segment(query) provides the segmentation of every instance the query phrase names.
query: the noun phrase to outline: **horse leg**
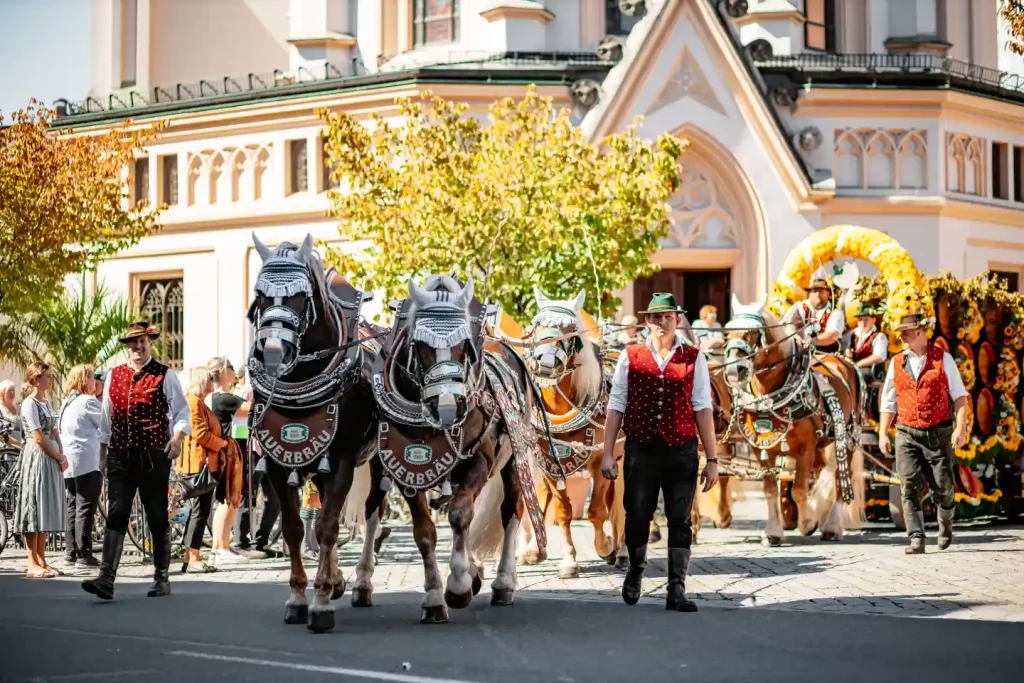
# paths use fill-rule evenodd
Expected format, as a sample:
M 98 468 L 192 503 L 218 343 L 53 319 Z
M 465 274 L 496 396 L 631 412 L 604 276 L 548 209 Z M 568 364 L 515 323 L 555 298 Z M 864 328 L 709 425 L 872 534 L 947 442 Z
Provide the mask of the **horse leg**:
M 302 543 L 304 533 L 302 520 L 299 516 L 300 500 L 300 488 L 287 485 L 284 478 L 286 474 L 282 468 L 272 468 L 270 473 L 272 483 L 281 505 L 281 530 L 289 553 L 290 563 L 290 574 L 289 578 L 290 594 L 286 603 L 285 624 L 306 624 L 308 620 L 308 604 L 305 593 L 307 585 L 307 578 L 301 553 Z
M 572 504 L 567 489 L 559 490 L 554 491 L 554 504 L 555 520 L 562 533 L 562 555 L 558 570 L 560 578 L 577 578 L 579 574 L 579 568 L 576 559 L 576 550 L 572 539 L 571 524 L 573 515 Z
M 512 606 L 517 585 L 516 549 L 515 545 L 522 507 L 513 463 L 510 459 L 501 472 L 504 495 L 501 507 L 501 517 L 504 533 L 500 558 L 495 579 L 492 583 L 491 606 Z
M 386 494 L 380 487 L 382 469 L 379 459 L 375 458 L 371 461 L 371 490 L 365 503 L 366 532 L 364 535 L 362 552 L 356 567 L 356 580 L 353 585 L 351 602 L 354 607 L 372 607 L 372 595 L 373 591 L 372 578 L 376 564 L 376 538 L 380 523 L 380 514 Z
M 472 599 L 473 576 L 476 572 L 469 549 L 469 532 L 474 514 L 474 499 L 481 490 L 486 478 L 486 460 L 482 457 L 478 457 L 470 461 L 472 467 L 450 501 L 448 517 L 452 532 L 452 548 L 449 563 L 449 574 L 444 595 L 444 602 L 451 608 L 459 609 L 467 607 Z
M 609 509 L 609 515 L 612 531 L 612 538 L 615 550 L 614 564 L 615 568 L 624 572 L 629 567 L 628 551 L 625 544 L 624 484 L 621 477 L 611 483 L 609 490 L 611 498 Z
M 701 516 L 699 508 L 699 499 L 702 492 L 701 491 L 699 475 L 696 482 L 690 513 L 691 520 L 691 545 L 697 544 L 698 534 L 701 523 Z
M 609 512 L 607 500 L 607 491 L 611 483 L 600 474 L 600 450 L 590 460 L 587 465 L 593 486 L 588 514 L 588 521 L 594 526 L 594 543 L 597 554 L 611 564 L 614 560 L 614 547 L 612 539 L 605 533 L 605 522 L 609 516 Z
M 425 494 L 419 493 L 412 498 L 406 497 L 412 519 L 414 540 L 421 554 L 424 568 L 424 597 L 421 603 L 421 624 L 447 623 L 449 618 L 443 595 L 441 576 L 436 557 L 437 532 Z
M 527 520 L 524 524 L 524 540 L 529 542 L 524 546 L 524 550 L 518 559 L 522 563 L 529 565 L 539 564 L 547 559 L 547 549 L 539 547 L 537 537 L 531 523 Z M 536 487 L 537 497 L 540 504 L 543 518 L 546 518 L 549 507 L 554 501 L 554 492 L 555 488 L 548 475 L 544 474 L 537 483 Z
M 791 493 L 797 508 L 797 525 L 800 533 L 806 536 L 813 534 L 819 524 L 810 510 L 808 497 L 810 476 L 813 465 L 810 459 L 803 453 L 799 453 L 796 462 L 796 468 Z
M 782 518 L 779 483 L 776 474 L 766 474 L 763 479 L 762 484 L 768 507 L 768 521 L 762 537 L 762 544 L 772 547 L 779 547 L 782 543 L 784 532 Z
M 316 533 L 319 544 L 319 566 L 315 581 L 314 601 L 310 611 L 309 629 L 317 632 L 321 632 L 332 629 L 335 624 L 335 608 L 330 602 L 344 593 L 344 579 L 339 567 L 336 552 L 341 512 L 346 497 L 351 486 L 354 472 L 353 462 L 348 459 L 341 459 L 337 464 L 338 470 L 333 476 L 324 480 L 326 491 L 322 504 L 322 513 L 316 524 Z

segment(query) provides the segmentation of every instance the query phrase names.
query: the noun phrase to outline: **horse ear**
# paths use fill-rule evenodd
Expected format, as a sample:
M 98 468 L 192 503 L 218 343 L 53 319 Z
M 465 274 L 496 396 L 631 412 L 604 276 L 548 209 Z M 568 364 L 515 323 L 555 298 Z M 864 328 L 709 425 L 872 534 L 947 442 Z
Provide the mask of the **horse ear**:
M 581 289 L 573 301 L 573 307 L 574 311 L 578 314 L 582 308 L 586 295 L 585 289 Z
M 535 300 L 539 308 L 544 307 L 550 301 L 537 285 L 534 285 L 533 290 Z
M 430 303 L 430 297 L 429 293 L 419 287 L 416 283 L 414 279 L 410 277 L 409 282 L 409 291 L 410 297 L 415 305 L 419 306 Z
M 303 257 L 307 257 L 312 255 L 313 247 L 313 239 L 311 234 L 307 232 L 307 234 L 301 245 L 300 250 L 300 255 Z
M 262 243 L 254 232 L 252 235 L 254 246 L 260 256 L 262 261 L 266 261 L 272 255 L 271 250 Z
M 731 307 L 734 315 L 738 310 L 743 308 L 743 305 L 738 298 L 735 293 L 732 293 L 731 298 Z
M 458 296 L 456 302 L 461 307 L 467 307 L 473 296 L 474 292 L 474 284 L 472 276 L 471 274 L 467 281 L 467 283 Z

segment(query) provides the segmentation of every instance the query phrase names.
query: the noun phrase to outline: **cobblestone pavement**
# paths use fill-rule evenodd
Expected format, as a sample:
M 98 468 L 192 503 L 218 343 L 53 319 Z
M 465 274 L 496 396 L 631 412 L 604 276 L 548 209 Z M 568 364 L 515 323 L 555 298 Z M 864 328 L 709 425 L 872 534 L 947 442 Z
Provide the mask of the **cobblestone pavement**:
M 747 494 L 746 500 L 736 503 L 733 528 L 719 531 L 707 523 L 701 528 L 687 584 L 688 593 L 703 607 L 777 609 L 815 612 L 1009 621 L 1024 621 L 1024 527 L 1017 525 L 957 525 L 953 547 L 940 553 L 934 545 L 934 529 L 925 556 L 904 556 L 905 536 L 884 525 L 849 534 L 842 542 L 825 544 L 816 536 L 804 539 L 792 531 L 781 548 L 765 548 L 758 542 L 765 505 L 759 494 Z M 579 579 L 559 579 L 560 531 L 549 528 L 549 560 L 537 566 L 519 566 L 520 597 L 526 599 L 616 601 L 623 574 L 601 561 L 593 550 L 591 524 L 578 521 L 572 526 L 581 570 Z M 408 527 L 396 527 L 383 547 L 373 581 L 377 594 L 422 591 L 423 568 Z M 284 560 L 266 560 L 210 575 L 171 576 L 173 582 L 281 583 L 283 599 L 288 570 Z M 665 540 L 651 546 L 651 560 L 644 586 L 647 597 L 661 598 L 665 585 Z M 121 572 L 123 580 L 147 580 L 152 568 L 140 564 L 137 557 L 126 557 Z M 24 567 L 21 551 L 9 547 L 0 558 L 0 573 L 13 573 Z M 347 577 L 353 576 L 360 544 L 350 542 L 341 548 L 340 559 Z M 439 524 L 439 560 L 447 558 L 450 538 L 446 523 Z M 310 578 L 316 571 L 307 563 Z M 78 580 L 68 575 L 59 581 Z

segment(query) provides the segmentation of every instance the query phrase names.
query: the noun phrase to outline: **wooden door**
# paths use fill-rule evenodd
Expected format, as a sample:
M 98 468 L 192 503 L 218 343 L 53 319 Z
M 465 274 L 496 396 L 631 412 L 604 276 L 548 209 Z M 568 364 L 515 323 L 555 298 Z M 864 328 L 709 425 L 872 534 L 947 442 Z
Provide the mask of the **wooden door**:
M 701 307 L 708 304 L 714 305 L 718 310 L 719 321 L 723 323 L 729 319 L 731 294 L 730 283 L 730 270 L 718 270 L 710 271 L 664 269 L 650 277 L 638 279 L 634 283 L 634 311 L 646 309 L 654 292 L 668 292 L 674 295 L 678 304 L 687 311 L 686 315 L 691 322 L 697 319 Z

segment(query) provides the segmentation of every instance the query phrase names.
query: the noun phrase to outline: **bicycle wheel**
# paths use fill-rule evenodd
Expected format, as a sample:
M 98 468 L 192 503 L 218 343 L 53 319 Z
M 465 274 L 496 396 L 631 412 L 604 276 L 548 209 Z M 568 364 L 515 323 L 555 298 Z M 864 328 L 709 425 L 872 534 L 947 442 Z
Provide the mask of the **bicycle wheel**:
M 2 554 L 8 541 L 9 535 L 9 527 L 6 513 L 0 508 L 0 554 Z
M 145 523 L 144 512 L 140 497 L 137 493 L 132 502 L 131 512 L 129 518 L 127 534 L 132 543 L 141 553 L 145 554 L 151 550 L 151 545 L 149 540 L 148 525 Z

